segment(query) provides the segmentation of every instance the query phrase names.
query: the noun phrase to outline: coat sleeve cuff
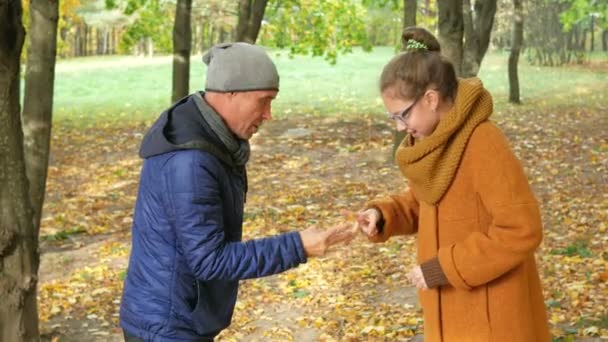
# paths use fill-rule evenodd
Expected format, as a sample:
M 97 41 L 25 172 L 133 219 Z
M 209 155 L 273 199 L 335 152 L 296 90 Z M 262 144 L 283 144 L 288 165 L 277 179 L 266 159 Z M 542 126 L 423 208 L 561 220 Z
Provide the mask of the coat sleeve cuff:
M 452 256 L 453 252 L 454 245 L 449 246 L 440 248 L 437 256 L 445 276 L 450 284 L 455 287 L 464 290 L 470 291 L 473 287 L 468 284 L 464 279 L 456 267 Z
M 449 285 L 447 278 L 444 273 L 439 262 L 439 260 L 436 256 L 435 258 L 421 264 L 420 266 L 426 283 L 428 288 L 433 288 L 442 286 Z
M 286 234 L 291 235 L 292 240 L 294 243 L 296 251 L 295 250 L 299 264 L 308 262 L 307 261 L 307 257 L 304 249 L 303 244 L 300 233 L 298 232 L 291 232 Z

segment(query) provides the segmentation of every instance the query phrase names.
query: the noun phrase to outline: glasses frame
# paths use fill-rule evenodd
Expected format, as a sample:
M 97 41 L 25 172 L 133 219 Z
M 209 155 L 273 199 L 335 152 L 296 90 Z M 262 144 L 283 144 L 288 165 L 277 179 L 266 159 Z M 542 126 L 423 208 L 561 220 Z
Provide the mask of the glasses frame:
M 405 108 L 399 111 L 394 113 L 388 112 L 386 113 L 389 119 L 393 120 L 394 121 L 400 121 L 405 124 L 409 118 L 411 114 L 411 111 L 416 104 L 419 99 L 416 99 L 414 102 Z

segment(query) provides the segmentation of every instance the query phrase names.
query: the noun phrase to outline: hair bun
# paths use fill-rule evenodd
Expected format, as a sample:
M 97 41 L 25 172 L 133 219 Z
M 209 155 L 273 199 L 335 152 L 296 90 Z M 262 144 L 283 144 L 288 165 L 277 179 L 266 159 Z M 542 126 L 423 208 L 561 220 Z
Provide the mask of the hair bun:
M 415 26 L 411 26 L 404 29 L 402 33 L 402 43 L 406 50 L 410 51 L 425 50 L 436 52 L 440 52 L 440 45 L 438 41 L 432 33 L 425 29 L 420 27 Z

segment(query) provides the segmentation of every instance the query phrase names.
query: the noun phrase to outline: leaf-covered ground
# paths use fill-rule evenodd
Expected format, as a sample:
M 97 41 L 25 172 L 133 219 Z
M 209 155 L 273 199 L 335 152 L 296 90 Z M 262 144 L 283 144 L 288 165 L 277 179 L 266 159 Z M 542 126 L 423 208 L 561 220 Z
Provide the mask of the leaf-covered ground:
M 86 127 L 61 120 L 53 129 L 52 150 L 44 218 L 41 233 L 42 264 L 40 269 L 39 308 L 45 338 L 64 341 L 120 340 L 121 332 L 118 326 L 118 309 L 130 244 L 130 224 L 141 162 L 137 157 L 137 148 L 148 123 L 97 124 Z M 537 255 L 553 334 L 560 341 L 608 338 L 608 149 L 608 107 L 595 105 L 585 109 L 527 109 L 511 107 L 497 113 L 493 118 L 506 132 L 523 163 L 542 206 L 546 237 Z M 242 282 L 237 308 L 231 327 L 220 335 L 220 341 L 405 341 L 424 332 L 415 292 L 404 277 L 415 260 L 414 237 L 399 237 L 377 246 L 360 237 L 349 245 L 337 248 L 324 258 L 311 260 L 306 264 L 280 275 Z M 389 158 L 392 141 L 392 128 L 383 117 L 362 117 L 329 118 L 302 116 L 269 122 L 253 140 L 253 153 L 249 168 L 250 184 L 244 229 L 245 240 L 306 227 L 311 224 L 329 226 L 339 221 L 341 209 L 359 209 L 367 199 L 404 189 L 407 185 Z

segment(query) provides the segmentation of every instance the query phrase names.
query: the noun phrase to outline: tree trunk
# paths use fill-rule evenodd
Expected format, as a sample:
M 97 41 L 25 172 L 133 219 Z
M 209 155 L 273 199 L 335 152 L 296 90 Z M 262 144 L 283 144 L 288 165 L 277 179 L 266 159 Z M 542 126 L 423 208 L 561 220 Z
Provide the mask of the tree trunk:
M 30 187 L 30 195 L 34 212 L 34 225 L 37 236 L 44 198 L 49 154 L 52 119 L 57 32 L 58 12 L 58 2 L 46 0 L 31 0 L 29 42 L 24 94 L 24 107 L 22 115 L 26 166 Z
M 586 51 L 586 45 L 588 29 L 583 29 L 582 34 L 580 45 L 581 52 L 582 51 Z
M 238 21 L 235 40 L 238 41 L 247 42 L 251 44 L 255 44 L 260 30 L 262 20 L 264 16 L 266 6 L 268 0 L 239 0 Z
M 403 0 L 404 10 L 403 15 L 403 29 L 408 28 L 406 27 L 414 26 L 416 25 L 417 5 L 417 1 L 415 0 Z
M 89 56 L 89 46 L 90 48 L 89 42 L 91 34 L 90 33 L 90 29 L 89 27 L 85 22 L 84 27 L 84 40 L 83 38 L 84 46 L 84 56 Z
M 80 51 L 80 25 L 78 25 L 77 24 L 76 29 L 74 36 L 73 51 L 73 56 L 76 57 L 80 55 L 79 53 Z
M 114 54 L 115 49 L 115 45 L 116 29 L 114 28 L 112 28 L 109 32 L 108 40 L 108 44 L 107 53 L 110 54 Z
M 512 44 L 508 62 L 509 85 L 510 89 L 509 102 L 518 104 L 521 103 L 520 99 L 520 95 L 518 75 L 518 62 L 521 49 L 523 42 L 523 17 L 522 0 L 513 0 L 514 8 L 513 28 L 512 35 Z
M 590 41 L 590 51 L 593 52 L 594 50 L 594 45 L 595 45 L 594 41 L 595 33 L 594 35 L 595 27 L 595 16 L 593 15 L 591 15 L 590 28 L 590 35 L 591 40 Z
M 146 37 L 144 41 L 145 41 L 145 56 L 150 58 L 153 57 L 154 53 L 154 44 L 152 38 L 153 37 Z
M 403 15 L 403 29 L 412 26 L 416 26 L 417 4 L 417 0 L 403 0 L 404 10 Z M 393 160 L 397 149 L 406 135 L 406 132 L 401 132 L 395 129 L 393 136 L 393 146 L 391 156 Z M 401 38 L 402 46 L 402 50 L 406 49 L 405 48 L 406 44 Z
M 606 52 L 608 51 L 608 29 L 604 29 L 602 33 L 602 49 L 605 53 Z
M 210 23 L 209 26 L 208 42 L 208 46 L 209 48 L 213 46 L 215 42 L 215 37 L 214 39 L 216 29 L 215 25 L 212 23 Z
M 204 54 L 206 49 L 207 49 L 207 43 L 205 39 L 207 36 L 207 28 L 210 26 L 203 23 L 201 26 L 201 35 L 200 39 L 201 51 L 200 49 L 201 54 Z
M 39 340 L 36 295 L 37 274 L 39 262 L 38 247 L 33 222 L 33 212 L 30 202 L 23 147 L 23 138 L 20 115 L 20 57 L 24 39 L 24 29 L 21 21 L 22 15 L 21 0 L 0 0 L 0 138 L 0 192 L 0 340 L 15 342 Z
M 223 43 L 227 41 L 226 38 L 227 33 L 223 26 L 220 26 L 219 29 L 218 35 L 218 39 L 219 43 Z
M 173 68 L 172 103 L 186 96 L 189 92 L 189 64 L 191 48 L 191 16 L 192 0 L 178 0 L 177 2 L 175 19 L 173 33 Z
M 462 71 L 461 65 L 462 65 L 463 48 L 462 43 L 464 26 L 463 21 L 462 4 L 462 0 L 437 0 L 438 12 L 438 23 L 439 33 L 438 37 L 442 48 L 442 53 L 453 63 L 457 75 L 461 75 Z
M 496 0 L 476 0 L 473 9 L 469 0 L 463 0 L 463 17 L 465 41 L 464 46 L 462 70 L 462 76 L 467 77 L 476 76 L 479 71 L 483 59 L 488 48 L 496 10 Z

